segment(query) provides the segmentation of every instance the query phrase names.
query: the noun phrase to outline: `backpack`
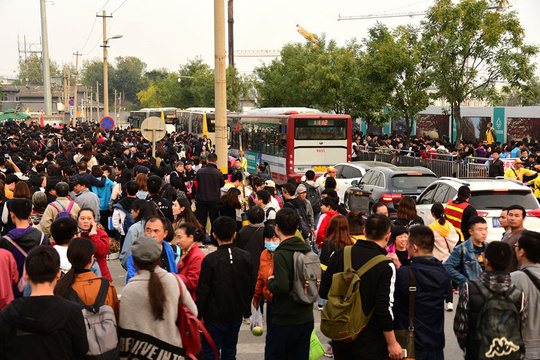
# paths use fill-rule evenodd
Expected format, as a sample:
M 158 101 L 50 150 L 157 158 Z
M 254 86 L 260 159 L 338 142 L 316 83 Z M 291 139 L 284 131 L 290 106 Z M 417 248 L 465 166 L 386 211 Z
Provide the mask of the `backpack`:
M 303 208 L 303 206 L 299 208 L 296 208 L 296 211 L 300 219 L 299 220 L 298 228 L 300 231 L 305 241 L 307 241 L 307 240 L 311 234 L 311 229 L 307 213 L 304 206 Z
M 57 210 L 57 214 L 55 218 L 55 220 L 63 217 L 72 217 L 71 212 L 73 205 L 75 202 L 74 201 L 70 201 L 70 202 L 67 209 L 57 200 L 50 204 Z M 54 204 L 55 202 L 59 204 L 61 206 L 62 210 L 62 211 Z
M 322 201 L 320 193 L 318 189 L 317 188 L 306 183 L 304 183 L 304 184 L 307 189 L 307 198 L 311 204 L 313 211 L 314 214 L 322 212 L 321 211 L 321 207 Z
M 94 304 L 90 306 L 86 305 L 80 298 L 76 292 L 71 288 L 69 299 L 81 305 L 88 340 L 89 350 L 84 358 L 88 360 L 94 359 L 98 360 L 118 359 L 119 355 L 117 329 L 117 326 L 115 314 L 111 306 L 105 304 L 109 286 L 109 281 L 105 278 L 101 278 L 101 285 Z
M 474 287 L 478 291 L 484 300 L 480 310 L 476 324 L 476 328 L 472 335 L 471 341 L 477 353 L 470 355 L 477 356 L 476 359 L 523 359 L 524 353 L 524 345 L 521 333 L 521 313 L 523 305 L 523 295 L 522 291 L 513 286 L 504 293 L 496 293 L 489 290 L 478 278 L 468 283 L 474 286 L 469 286 L 469 298 L 471 298 L 471 291 Z
M 275 223 L 275 218 L 270 220 L 268 218 L 271 211 L 274 211 L 276 214 L 276 212 L 275 208 L 271 207 L 267 209 L 265 215 L 265 224 L 269 224 L 274 225 Z
M 114 207 L 125 213 L 125 217 L 122 225 L 124 233 L 126 236 L 129 229 L 134 223 L 134 219 L 132 214 L 131 211 L 126 210 L 121 204 L 115 204 Z
M 23 268 L 23 272 L 20 277 L 17 283 L 17 288 L 19 292 L 23 293 L 27 285 L 26 274 L 26 266 L 24 263 Z M 18 244 L 7 235 L 6 235 L 2 238 L 4 238 L 14 246 L 24 257 L 26 259 L 28 255 L 28 253 L 21 248 Z M 45 234 L 41 231 L 41 237 L 39 245 L 42 245 L 44 238 Z
M 189 309 L 184 303 L 183 291 L 179 276 L 175 275 L 180 291 L 180 297 L 178 305 L 178 316 L 176 322 L 181 336 L 184 353 L 185 358 L 196 360 L 198 355 L 202 349 L 202 340 L 201 332 L 214 351 L 215 356 L 215 360 L 218 360 L 218 353 L 211 336 L 202 323 Z
M 359 334 L 367 325 L 373 313 L 374 308 L 367 314 L 363 313 L 362 300 L 360 292 L 361 277 L 367 272 L 380 263 L 386 261 L 390 261 L 388 257 L 381 255 L 375 256 L 356 271 L 352 267 L 351 252 L 352 246 L 346 246 L 343 251 L 344 261 L 344 271 L 333 275 L 332 282 L 328 295 L 328 300 L 324 308 L 321 313 L 321 330 L 325 336 L 333 340 L 349 342 L 355 340 Z
M 293 256 L 293 266 L 294 272 L 293 276 L 292 289 L 290 290 L 290 294 L 295 301 L 302 304 L 312 304 L 318 300 L 318 295 L 321 279 L 321 270 L 320 261 L 318 255 L 311 251 L 305 252 L 294 251 Z

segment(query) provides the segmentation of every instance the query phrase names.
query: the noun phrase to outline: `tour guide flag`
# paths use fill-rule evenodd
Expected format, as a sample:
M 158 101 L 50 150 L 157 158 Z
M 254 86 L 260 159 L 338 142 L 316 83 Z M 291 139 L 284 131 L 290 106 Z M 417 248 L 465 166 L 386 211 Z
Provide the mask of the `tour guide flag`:
M 207 136 L 208 138 L 208 131 L 207 118 L 206 113 L 203 113 L 203 136 Z
M 44 120 L 43 111 L 41 112 L 40 123 L 40 127 L 44 127 Z

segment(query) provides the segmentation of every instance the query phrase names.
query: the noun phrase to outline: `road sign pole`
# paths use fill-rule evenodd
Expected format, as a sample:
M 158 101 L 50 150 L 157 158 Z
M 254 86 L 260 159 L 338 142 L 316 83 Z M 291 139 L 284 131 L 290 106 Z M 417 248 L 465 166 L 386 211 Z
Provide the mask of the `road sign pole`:
M 150 130 L 152 131 L 152 156 L 155 160 L 156 144 L 155 138 L 156 140 L 155 133 L 155 129 Z

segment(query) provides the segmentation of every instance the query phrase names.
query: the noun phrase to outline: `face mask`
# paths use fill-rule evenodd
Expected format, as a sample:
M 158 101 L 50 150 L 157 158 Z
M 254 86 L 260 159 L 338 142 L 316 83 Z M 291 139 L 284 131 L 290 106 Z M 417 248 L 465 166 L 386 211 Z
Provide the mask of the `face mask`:
M 274 252 L 277 248 L 280 243 L 276 242 L 265 242 L 265 246 L 269 251 Z

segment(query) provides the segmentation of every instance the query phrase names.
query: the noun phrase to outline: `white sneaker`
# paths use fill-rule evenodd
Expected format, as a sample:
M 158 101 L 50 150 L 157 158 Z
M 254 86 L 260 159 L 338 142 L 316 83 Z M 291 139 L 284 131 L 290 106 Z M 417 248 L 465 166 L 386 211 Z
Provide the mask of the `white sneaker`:
M 449 312 L 453 311 L 454 309 L 453 303 L 449 302 L 448 301 L 445 305 L 445 310 Z

